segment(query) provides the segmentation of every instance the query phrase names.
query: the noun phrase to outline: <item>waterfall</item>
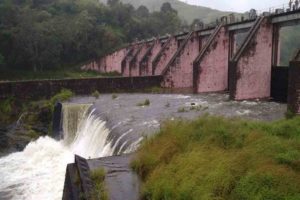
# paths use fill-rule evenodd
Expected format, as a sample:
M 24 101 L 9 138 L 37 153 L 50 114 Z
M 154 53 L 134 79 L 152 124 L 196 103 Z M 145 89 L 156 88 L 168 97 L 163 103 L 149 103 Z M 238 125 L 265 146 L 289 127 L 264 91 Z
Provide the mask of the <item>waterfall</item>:
M 65 144 L 66 145 L 70 145 L 73 141 L 77 133 L 78 129 L 78 128 L 86 116 L 86 115 L 91 104 L 63 104 L 62 111 L 63 117 L 62 115 L 63 125 L 63 141 Z
M 22 199 L 35 200 L 35 199 L 52 200 L 61 199 L 62 195 L 66 165 L 70 163 L 74 162 L 74 153 L 86 158 L 95 158 L 113 155 L 113 146 L 108 139 L 110 132 L 106 127 L 106 123 L 94 114 L 95 110 L 91 109 L 91 105 L 81 104 L 63 104 L 63 123 L 64 137 L 61 141 L 57 141 L 47 136 L 38 139 L 28 144 L 22 152 L 13 153 L 5 157 L 0 158 L 0 175 L 1 179 L 0 186 L 0 199 L 14 199 L 18 200 Z

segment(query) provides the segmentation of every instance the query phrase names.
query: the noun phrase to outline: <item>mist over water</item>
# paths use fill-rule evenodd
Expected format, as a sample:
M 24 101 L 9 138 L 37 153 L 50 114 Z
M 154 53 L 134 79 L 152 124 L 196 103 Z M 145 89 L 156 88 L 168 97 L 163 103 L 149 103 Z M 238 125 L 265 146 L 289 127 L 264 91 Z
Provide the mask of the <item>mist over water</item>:
M 63 107 L 63 119 L 64 139 L 59 142 L 47 136 L 38 139 L 28 144 L 22 152 L 13 153 L 5 157 L 0 158 L 0 175 L 1 179 L 0 186 L 0 199 L 29 200 L 35 199 L 48 200 L 57 200 L 62 198 L 62 194 L 64 182 L 66 165 L 74 162 L 74 154 L 87 158 L 93 158 L 113 155 L 111 144 L 107 140 L 110 131 L 105 126 L 106 123 L 99 118 L 94 114 L 95 110 L 89 110 L 91 105 L 65 104 Z

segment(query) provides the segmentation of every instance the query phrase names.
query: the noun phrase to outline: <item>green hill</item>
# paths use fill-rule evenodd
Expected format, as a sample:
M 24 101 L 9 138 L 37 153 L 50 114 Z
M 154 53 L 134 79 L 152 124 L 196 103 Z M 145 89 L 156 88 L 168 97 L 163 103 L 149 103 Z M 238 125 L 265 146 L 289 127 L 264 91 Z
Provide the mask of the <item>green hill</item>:
M 185 20 L 189 23 L 190 23 L 196 18 L 202 19 L 205 23 L 209 23 L 210 22 L 215 21 L 215 19 L 220 17 L 226 15 L 230 14 L 232 12 L 227 12 L 216 10 L 206 7 L 191 5 L 185 3 L 178 0 L 120 0 L 124 3 L 129 3 L 133 5 L 134 7 L 138 7 L 142 5 L 146 6 L 150 11 L 155 11 L 159 10 L 161 6 L 164 2 L 168 2 L 171 3 L 172 7 L 177 10 L 180 17 L 180 18 Z M 105 4 L 107 0 L 101 0 L 99 1 Z

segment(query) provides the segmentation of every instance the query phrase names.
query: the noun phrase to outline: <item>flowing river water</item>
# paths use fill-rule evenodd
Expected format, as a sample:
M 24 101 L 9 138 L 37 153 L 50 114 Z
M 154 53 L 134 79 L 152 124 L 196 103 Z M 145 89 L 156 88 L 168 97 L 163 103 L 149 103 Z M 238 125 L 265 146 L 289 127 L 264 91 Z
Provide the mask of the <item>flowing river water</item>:
M 65 175 L 66 164 L 74 162 L 74 154 L 87 158 L 95 158 L 116 155 L 133 152 L 137 149 L 141 141 L 145 138 L 159 130 L 161 122 L 167 119 L 183 118 L 184 119 L 192 119 L 207 113 L 229 117 L 242 117 L 246 119 L 251 119 L 272 121 L 283 118 L 286 109 L 286 105 L 272 102 L 246 101 L 241 102 L 229 101 L 227 94 L 216 94 L 194 95 L 187 96 L 181 95 L 160 95 L 138 94 L 122 94 L 113 100 L 111 95 L 103 95 L 97 100 L 91 97 L 79 97 L 75 98 L 69 103 L 63 105 L 63 129 L 64 135 L 62 139 L 58 141 L 49 137 L 41 137 L 35 141 L 30 142 L 23 151 L 10 154 L 4 157 L 0 158 L 0 199 L 14 199 L 18 200 L 27 199 L 32 200 L 37 199 L 50 200 L 57 200 L 62 198 L 62 194 Z M 137 104 L 145 100 L 149 98 L 150 106 L 137 106 Z M 191 109 L 195 107 L 198 109 Z

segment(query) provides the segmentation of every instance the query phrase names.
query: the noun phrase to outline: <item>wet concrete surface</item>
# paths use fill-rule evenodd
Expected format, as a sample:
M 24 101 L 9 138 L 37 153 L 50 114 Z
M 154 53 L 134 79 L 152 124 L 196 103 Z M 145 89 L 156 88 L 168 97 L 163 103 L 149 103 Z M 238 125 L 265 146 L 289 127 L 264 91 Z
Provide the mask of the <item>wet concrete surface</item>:
M 130 167 L 130 163 L 134 156 L 132 153 L 127 155 L 117 156 L 101 158 L 97 159 L 89 160 L 88 163 L 91 171 L 98 168 L 102 168 L 106 171 L 105 184 L 110 200 L 138 200 L 140 192 L 140 181 L 138 175 L 132 171 Z

